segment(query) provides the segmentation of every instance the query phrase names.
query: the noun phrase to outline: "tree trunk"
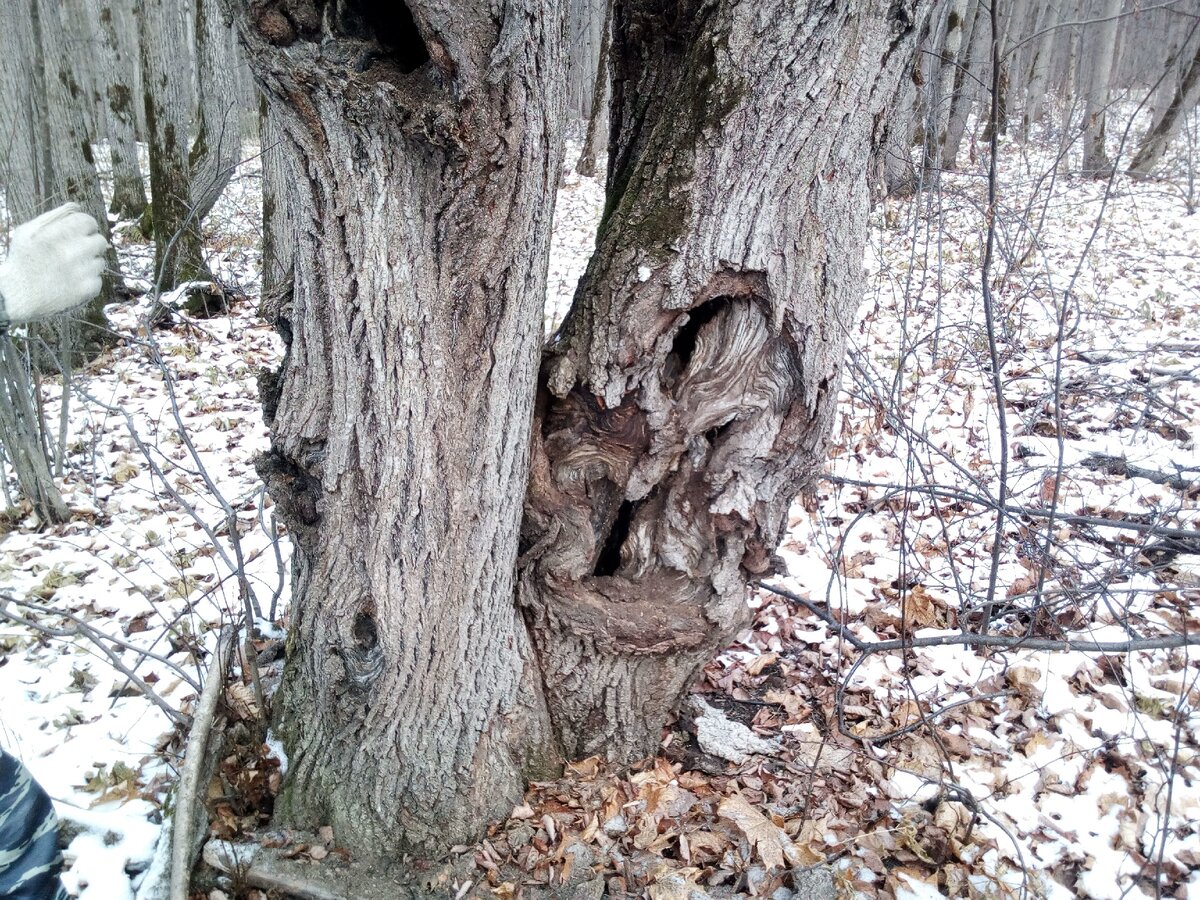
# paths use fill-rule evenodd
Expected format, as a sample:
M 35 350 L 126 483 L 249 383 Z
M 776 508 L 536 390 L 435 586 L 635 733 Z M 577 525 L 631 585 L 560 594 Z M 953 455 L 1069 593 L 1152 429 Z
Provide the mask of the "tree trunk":
M 94 157 L 82 110 L 88 101 L 86 91 L 76 77 L 76 69 L 82 62 L 68 52 L 67 31 L 61 15 L 63 11 L 59 3 L 38 0 L 38 26 L 46 67 L 46 111 L 50 141 L 49 153 L 52 171 L 44 186 L 49 207 L 68 200 L 77 203 L 97 221 L 101 234 L 109 238 L 107 214 Z M 106 268 L 100 294 L 82 309 L 62 317 L 58 328 L 59 340 L 53 344 L 60 354 L 57 364 L 73 369 L 82 361 L 93 357 L 113 341 L 103 307 L 119 300 L 120 271 L 115 249 L 110 246 L 106 255 Z
M 276 714 L 291 764 L 277 813 L 286 822 L 312 826 L 330 823 L 339 839 L 367 856 L 473 838 L 488 819 L 507 814 L 522 795 L 525 779 L 556 759 L 529 641 L 514 603 L 514 575 L 542 321 L 547 259 L 561 149 L 565 71 L 562 7 L 533 0 L 508 0 L 501 14 L 474 3 L 413 2 L 394 11 L 352 0 L 326 4 L 323 17 L 305 0 L 261 4 L 230 0 L 250 61 L 266 88 L 286 153 L 294 160 L 295 287 L 280 329 L 291 348 L 264 401 L 271 418 L 272 450 L 259 465 L 294 540 L 292 621 L 288 661 Z
M 957 157 L 979 89 L 980 81 L 984 78 L 988 54 L 987 49 L 991 31 L 989 17 L 980 0 L 971 0 L 973 11 L 965 52 L 956 73 L 953 93 L 950 102 L 950 112 L 945 134 L 940 150 L 941 168 L 951 172 L 957 168 Z
M 197 132 L 189 157 L 189 176 L 193 216 L 202 223 L 229 182 L 241 156 L 239 95 L 237 81 L 238 60 L 233 44 L 233 35 L 222 15 L 217 0 L 194 0 L 198 98 Z
M 533 636 L 555 728 L 568 756 L 598 753 L 623 763 L 655 751 L 667 715 L 713 653 L 749 621 L 745 584 L 775 569 L 774 553 L 793 497 L 821 467 L 835 408 L 847 330 L 860 297 L 868 208 L 867 168 L 879 122 L 911 60 L 919 25 L 913 3 L 856 1 L 812 6 L 776 0 L 755 4 L 618 2 L 613 19 L 613 92 L 608 199 L 593 258 L 542 366 L 519 570 L 520 600 Z
M 963 36 L 966 29 L 967 0 L 954 0 L 949 5 L 939 51 L 937 57 L 940 63 L 935 69 L 929 85 L 929 124 L 926 130 L 926 158 L 925 167 L 927 171 L 936 171 L 940 166 L 942 151 L 947 142 L 947 132 L 956 83 L 962 79 L 958 74 L 965 63 L 963 56 Z
M 1122 0 L 1106 0 L 1099 12 L 1101 21 L 1086 26 L 1089 64 L 1087 78 L 1083 85 L 1084 103 L 1083 172 L 1094 177 L 1108 177 L 1113 169 L 1105 149 L 1105 125 L 1111 75 L 1117 46 L 1117 36 Z
M 110 210 L 122 219 L 136 219 L 144 213 L 148 203 L 137 154 L 135 105 L 136 33 L 129 0 L 99 0 L 96 13 L 100 38 L 99 77 L 107 120 L 113 175 L 113 195 Z
M 5 186 L 7 211 L 14 226 L 35 216 L 39 211 L 45 174 L 43 163 L 44 157 L 39 124 L 45 117 L 34 112 L 45 107 L 37 94 L 34 79 L 37 55 L 31 0 L 11 0 L 0 4 L 0 120 L 7 124 L 8 132 L 0 159 L 0 174 Z
M 606 144 L 609 120 L 610 74 L 609 58 L 611 39 L 612 2 L 606 2 L 598 53 L 590 112 L 588 124 L 576 170 L 579 174 L 589 177 L 595 177 L 597 162 Z
M 144 88 L 144 103 L 148 134 L 151 185 L 151 217 L 146 224 L 154 236 L 156 273 L 163 291 L 190 280 L 210 280 L 211 276 L 204 261 L 199 217 L 192 213 L 188 127 L 191 98 L 189 68 L 179 61 L 188 59 L 181 5 L 175 0 L 141 0 L 140 30 Z
M 1130 174 L 1139 177 L 1148 177 L 1161 160 L 1187 115 L 1200 101 L 1200 44 L 1198 44 L 1195 55 L 1179 80 L 1171 101 L 1144 136 L 1129 170 Z
M 294 268 L 294 245 L 295 223 L 292 209 L 295 204 L 288 198 L 299 177 L 293 170 L 291 157 L 285 152 L 284 135 L 276 120 L 279 113 L 272 113 L 266 97 L 260 97 L 260 137 L 262 165 L 262 215 L 263 219 L 262 250 L 262 315 L 273 323 L 281 316 L 290 320 L 290 305 Z
M 1030 63 L 1022 117 L 1022 137 L 1027 139 L 1033 123 L 1039 121 L 1049 84 L 1049 76 L 1055 47 L 1061 45 L 1059 39 L 1061 30 L 1057 27 L 1062 18 L 1061 9 L 1062 0 L 1047 0 L 1042 7 L 1037 28 L 1040 33 L 1033 42 L 1034 48 Z

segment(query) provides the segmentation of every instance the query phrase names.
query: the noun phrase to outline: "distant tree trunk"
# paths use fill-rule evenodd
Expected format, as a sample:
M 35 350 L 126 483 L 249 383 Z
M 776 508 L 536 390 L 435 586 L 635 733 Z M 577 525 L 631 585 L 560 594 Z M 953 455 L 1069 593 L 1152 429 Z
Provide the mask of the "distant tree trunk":
M 1107 177 L 1113 170 L 1105 148 L 1105 127 L 1111 77 L 1117 46 L 1117 36 L 1122 0 L 1106 0 L 1098 11 L 1101 21 L 1086 26 L 1088 54 L 1087 76 L 1082 85 L 1084 104 L 1083 172 L 1094 177 Z
M 107 120 L 113 172 L 113 196 L 110 210 L 122 219 L 136 219 L 143 215 L 148 203 L 139 164 L 136 142 L 135 82 L 136 62 L 136 33 L 129 0 L 98 0 L 96 14 L 100 39 L 99 51 L 100 83 Z
M 145 223 L 154 234 L 156 273 L 164 290 L 186 281 L 212 279 L 204 260 L 199 216 L 192 213 L 188 126 L 191 105 L 190 70 L 185 61 L 190 58 L 185 39 L 181 5 L 175 0 L 140 0 L 140 20 L 141 50 L 145 96 L 144 103 L 148 134 L 151 187 L 150 221 Z
M 611 35 L 612 2 L 606 2 L 601 32 L 590 113 L 586 132 L 576 170 L 580 175 L 595 177 L 597 161 L 606 148 L 609 120 L 610 75 L 609 58 Z
M 42 198 L 50 206 L 72 199 L 97 222 L 101 233 L 108 238 L 108 216 L 83 111 L 88 101 L 88 94 L 75 75 L 85 63 L 68 51 L 67 30 L 62 15 L 64 8 L 52 0 L 37 0 L 43 54 L 46 61 L 46 111 L 50 138 L 49 153 L 52 170 L 46 183 L 47 196 Z M 89 359 L 114 342 L 103 307 L 119 300 L 118 290 L 121 286 L 120 267 L 114 248 L 110 245 L 107 256 L 107 270 L 102 279 L 100 295 L 79 311 L 67 314 L 59 324 L 60 354 L 82 353 L 82 359 Z M 75 368 L 80 359 L 59 359 L 60 364 Z
M 14 226 L 33 217 L 39 210 L 43 191 L 44 149 L 42 140 L 44 117 L 40 111 L 44 106 L 34 82 L 37 54 L 32 5 L 33 0 L 10 0 L 0 4 L 0 120 L 7 124 L 4 153 L 0 154 L 0 175 L 3 179 L 6 195 L 6 207 Z
M 222 14 L 217 0 L 194 0 L 198 96 L 197 134 L 189 156 L 189 174 L 193 213 L 199 222 L 206 217 L 230 180 L 241 156 L 239 93 L 237 79 L 238 58 L 233 45 L 233 35 Z
M 967 0 L 952 0 L 948 7 L 937 54 L 938 64 L 934 69 L 928 88 L 929 96 L 929 120 L 926 130 L 925 169 L 935 172 L 940 166 L 948 136 L 947 132 L 957 83 L 961 91 L 961 71 L 966 62 L 963 51 L 963 38 L 966 28 Z
M 772 0 L 755 4 L 617 3 L 613 21 L 613 91 L 608 200 L 593 256 L 569 314 L 542 363 L 520 563 L 520 600 L 531 629 L 556 731 L 568 756 L 598 753 L 623 764 L 656 750 L 665 718 L 714 652 L 749 621 L 746 582 L 775 570 L 774 554 L 794 495 L 821 467 L 836 403 L 848 325 L 859 302 L 869 206 L 867 170 L 878 123 L 909 67 L 920 26 L 913 3 L 863 1 L 815 5 Z
M 1129 169 L 1130 174 L 1140 177 L 1147 177 L 1160 162 L 1187 115 L 1200 101 L 1200 43 L 1195 54 L 1177 83 L 1172 99 L 1144 136 Z
M 594 78 L 597 68 L 597 59 L 602 52 L 603 30 L 611 0 L 566 0 L 568 9 L 567 17 L 568 39 L 567 47 L 568 67 L 566 98 L 566 114 L 573 119 L 589 119 L 593 116 Z
M 262 213 L 263 217 L 262 278 L 263 315 L 274 323 L 281 317 L 290 321 L 290 303 L 294 266 L 295 222 L 293 212 L 294 203 L 289 196 L 299 178 L 292 168 L 290 155 L 286 151 L 285 136 L 277 121 L 278 113 L 273 113 L 264 95 L 260 107 L 260 137 L 262 160 Z
M 1022 113 L 1021 132 L 1023 138 L 1027 138 L 1034 123 L 1039 121 L 1049 84 L 1049 76 L 1055 47 L 1059 44 L 1060 30 L 1056 27 L 1061 20 L 1061 0 L 1048 0 L 1042 5 L 1036 30 L 1040 33 L 1033 42 L 1034 49 L 1031 58 L 1025 92 L 1025 101 Z
M 279 326 L 290 348 L 275 385 L 265 385 L 273 448 L 259 465 L 294 540 L 292 621 L 288 664 L 277 708 L 291 769 L 276 810 L 285 822 L 332 826 L 339 839 L 369 855 L 472 838 L 489 818 L 506 815 L 521 798 L 527 776 L 548 773 L 556 755 L 528 638 L 514 603 L 514 574 L 543 311 L 547 257 L 561 156 L 565 62 L 562 6 L 542 0 L 509 0 L 498 13 L 474 2 L 397 4 L 397 10 L 346 2 L 327 5 L 323 21 L 303 2 L 260 5 L 230 0 L 252 66 L 269 92 L 270 114 L 294 167 L 295 277 L 288 320 Z
M 971 25 L 965 37 L 966 49 L 957 68 L 944 140 L 941 144 L 940 156 L 942 170 L 953 171 L 957 166 L 957 157 L 986 67 L 988 43 L 991 31 L 989 17 L 982 5 L 982 0 L 971 0 L 972 12 Z

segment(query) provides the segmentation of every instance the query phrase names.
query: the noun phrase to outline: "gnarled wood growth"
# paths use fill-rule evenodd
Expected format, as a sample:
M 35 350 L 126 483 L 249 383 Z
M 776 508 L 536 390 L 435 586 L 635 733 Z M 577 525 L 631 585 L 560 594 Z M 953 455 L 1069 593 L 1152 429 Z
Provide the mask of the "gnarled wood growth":
M 656 747 L 661 725 L 702 664 L 746 622 L 745 583 L 770 571 L 789 505 L 823 462 L 850 321 L 859 300 L 868 207 L 867 166 L 885 103 L 894 96 L 917 33 L 916 2 L 760 3 L 617 1 L 613 21 L 613 95 L 608 204 L 592 260 L 568 317 L 543 361 L 522 541 L 520 602 L 530 625 L 556 730 L 570 756 L 597 752 L 624 762 Z
M 556 757 L 526 631 L 514 604 L 514 576 L 542 322 L 547 257 L 560 153 L 563 80 L 562 13 L 555 2 L 512 0 L 499 4 L 414 0 L 408 6 L 367 0 L 229 0 L 255 72 L 269 93 L 272 125 L 298 177 L 287 199 L 294 223 L 294 289 L 281 303 L 278 326 L 290 346 L 283 368 L 263 398 L 272 426 L 272 452 L 259 465 L 296 542 L 289 657 L 277 713 L 292 766 L 278 811 L 288 823 L 328 825 L 360 855 L 384 854 L 415 845 L 444 846 L 474 836 L 487 820 L 510 812 L 528 776 Z

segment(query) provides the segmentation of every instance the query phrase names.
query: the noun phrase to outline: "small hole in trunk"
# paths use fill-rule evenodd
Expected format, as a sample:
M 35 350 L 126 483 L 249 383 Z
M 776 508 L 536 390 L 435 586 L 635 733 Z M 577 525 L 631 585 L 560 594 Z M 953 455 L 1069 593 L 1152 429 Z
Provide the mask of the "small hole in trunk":
M 597 559 L 594 571 L 594 576 L 611 576 L 615 574 L 620 566 L 621 561 L 620 552 L 629 533 L 636 505 L 633 501 L 626 500 L 621 504 L 616 517 Z

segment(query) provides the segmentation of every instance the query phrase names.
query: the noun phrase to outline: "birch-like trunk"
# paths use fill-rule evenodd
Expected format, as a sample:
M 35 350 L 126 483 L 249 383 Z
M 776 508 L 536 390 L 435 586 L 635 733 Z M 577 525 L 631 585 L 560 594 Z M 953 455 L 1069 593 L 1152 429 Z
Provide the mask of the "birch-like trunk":
M 123 219 L 134 219 L 144 215 L 148 202 L 139 163 L 136 143 L 135 76 L 137 66 L 136 53 L 136 27 L 133 20 L 131 0 L 97 0 L 95 14 L 99 33 L 98 76 L 107 121 L 113 173 L 113 196 L 110 210 Z
M 1101 20 L 1086 27 L 1088 55 L 1087 75 L 1082 85 L 1084 105 L 1083 172 L 1094 177 L 1107 177 L 1113 170 L 1105 149 L 1106 121 L 1110 82 L 1116 53 L 1118 29 L 1122 0 L 1106 0 L 1093 11 Z
M 921 30 L 914 3 L 859 0 L 821 6 L 774 0 L 754 4 L 622 2 L 614 7 L 612 129 L 607 206 L 591 261 L 567 319 L 543 359 L 520 561 L 520 602 L 530 625 L 556 731 L 568 755 L 600 754 L 624 763 L 655 751 L 667 715 L 713 653 L 749 621 L 746 582 L 770 573 L 789 507 L 800 488 L 821 468 L 836 404 L 846 336 L 860 297 L 868 208 L 867 170 L 876 132 Z
M 525 779 L 556 759 L 529 639 L 514 602 L 514 576 L 542 322 L 547 260 L 561 150 L 565 69 L 562 8 L 542 0 L 510 0 L 502 6 L 431 0 L 393 8 L 350 0 L 328 3 L 320 17 L 302 0 L 267 5 L 229 0 L 251 63 L 266 89 L 285 152 L 294 161 L 294 288 L 278 322 L 290 351 L 264 399 L 272 427 L 272 449 L 259 465 L 295 544 L 289 657 L 276 713 L 291 765 L 277 809 L 283 821 L 311 826 L 331 824 L 339 840 L 367 855 L 472 838 L 488 819 L 507 814 L 522 795 Z

